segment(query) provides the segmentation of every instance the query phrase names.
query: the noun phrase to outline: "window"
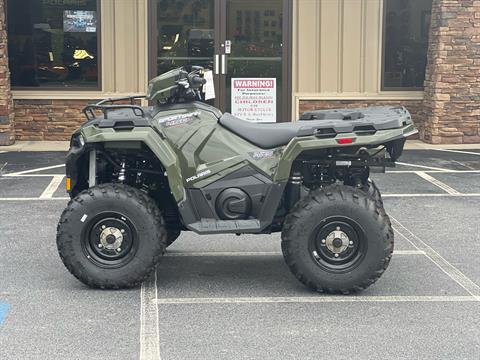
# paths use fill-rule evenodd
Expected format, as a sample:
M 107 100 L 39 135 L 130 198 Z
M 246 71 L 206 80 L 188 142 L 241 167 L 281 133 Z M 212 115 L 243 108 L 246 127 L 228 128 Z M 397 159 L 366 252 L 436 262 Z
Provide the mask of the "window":
M 52 88 L 99 88 L 98 66 L 99 62 L 98 55 L 99 42 L 97 0 L 7 0 L 9 63 L 11 74 L 11 80 L 13 88 L 40 88 L 45 89 Z
M 382 90 L 422 90 L 425 77 L 425 71 L 427 59 L 428 38 L 432 5 L 432 0 L 384 0 L 384 33 L 383 56 Z

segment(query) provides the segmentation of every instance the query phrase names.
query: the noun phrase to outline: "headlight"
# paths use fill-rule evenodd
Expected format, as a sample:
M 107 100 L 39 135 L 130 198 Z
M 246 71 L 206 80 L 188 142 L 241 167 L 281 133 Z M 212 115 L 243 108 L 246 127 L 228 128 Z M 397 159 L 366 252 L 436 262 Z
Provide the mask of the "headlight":
M 70 147 L 73 148 L 82 148 L 85 144 L 85 140 L 81 134 L 82 133 L 77 133 L 72 136 L 70 143 Z

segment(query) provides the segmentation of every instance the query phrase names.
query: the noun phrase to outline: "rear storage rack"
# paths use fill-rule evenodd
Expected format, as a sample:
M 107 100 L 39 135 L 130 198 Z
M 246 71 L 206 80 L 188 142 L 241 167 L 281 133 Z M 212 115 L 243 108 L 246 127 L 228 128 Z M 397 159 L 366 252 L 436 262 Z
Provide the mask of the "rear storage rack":
M 146 97 L 145 95 L 141 96 L 135 96 L 116 98 L 110 98 L 102 100 L 98 103 L 92 104 L 87 105 L 82 111 L 86 117 L 88 121 L 96 119 L 97 117 L 95 110 L 99 110 L 102 111 L 104 119 L 108 119 L 108 115 L 110 111 L 116 110 L 127 109 L 131 109 L 134 115 L 138 117 L 145 118 L 145 110 L 140 106 L 134 104 L 135 100 L 142 99 Z M 130 101 L 130 104 L 114 104 L 121 101 Z

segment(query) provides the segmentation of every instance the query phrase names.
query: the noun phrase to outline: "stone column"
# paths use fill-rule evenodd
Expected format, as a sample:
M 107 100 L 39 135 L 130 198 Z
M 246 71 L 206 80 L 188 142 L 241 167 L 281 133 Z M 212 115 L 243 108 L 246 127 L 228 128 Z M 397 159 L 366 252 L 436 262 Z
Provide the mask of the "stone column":
M 480 1 L 470 0 L 433 0 L 432 15 L 425 86 L 425 98 L 424 102 L 425 120 L 425 128 L 420 135 L 423 140 L 434 144 L 443 143 L 480 143 Z
M 8 60 L 8 53 L 7 38 L 5 8 L 4 0 L 0 0 L 0 145 L 10 145 L 14 143 L 15 139 L 13 102 L 11 93 L 10 80 L 10 76 Z

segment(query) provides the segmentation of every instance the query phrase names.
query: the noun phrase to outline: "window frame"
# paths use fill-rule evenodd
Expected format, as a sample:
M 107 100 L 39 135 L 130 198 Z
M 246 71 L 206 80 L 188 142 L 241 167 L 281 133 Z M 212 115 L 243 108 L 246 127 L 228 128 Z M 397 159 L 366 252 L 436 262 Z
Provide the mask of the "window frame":
M 388 0 L 382 0 L 382 31 L 381 54 L 381 63 L 380 86 L 380 91 L 385 92 L 404 91 L 408 92 L 419 91 L 423 92 L 425 88 L 424 86 L 418 87 L 389 87 L 385 86 L 385 66 L 386 30 L 387 4 L 386 4 Z M 428 47 L 430 42 L 428 39 L 427 46 L 427 55 L 428 53 Z M 432 1 L 432 11 L 433 9 L 433 0 Z
M 70 92 L 90 92 L 101 91 L 103 90 L 102 71 L 102 25 L 101 0 L 96 0 L 97 24 L 97 60 L 98 58 L 97 69 L 98 78 L 96 86 L 79 86 L 63 87 L 59 86 L 43 87 L 21 86 L 14 86 L 11 82 L 11 90 L 14 91 L 51 92 L 65 91 Z M 4 0 L 5 22 L 5 29 L 7 37 L 7 46 L 9 41 L 8 30 L 8 0 Z

